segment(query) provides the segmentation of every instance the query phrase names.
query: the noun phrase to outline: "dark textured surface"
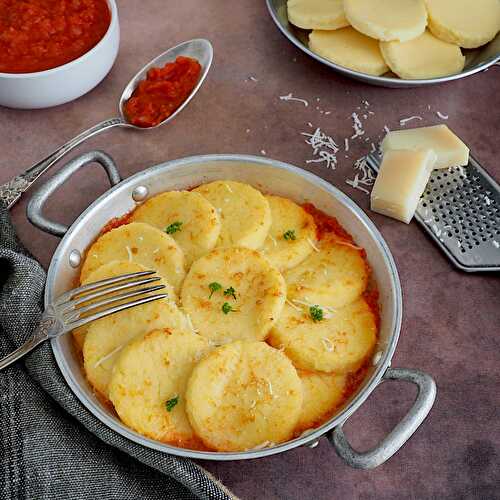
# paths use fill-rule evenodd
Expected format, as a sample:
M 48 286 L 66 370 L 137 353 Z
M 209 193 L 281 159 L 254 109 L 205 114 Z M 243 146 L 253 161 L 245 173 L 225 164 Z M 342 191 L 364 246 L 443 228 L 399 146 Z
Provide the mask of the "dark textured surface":
M 499 67 L 470 78 L 443 86 L 404 90 L 373 88 L 338 76 L 294 48 L 275 28 L 262 1 L 240 0 L 229 5 L 225 2 L 147 0 L 119 2 L 122 27 L 122 43 L 118 59 L 110 75 L 97 89 L 73 103 L 49 110 L 32 112 L 0 109 L 0 182 L 8 179 L 83 129 L 116 113 L 116 103 L 123 87 L 141 65 L 170 46 L 193 37 L 207 37 L 214 43 L 215 63 L 204 86 L 190 106 L 167 128 L 142 133 L 116 130 L 86 143 L 79 151 L 102 148 L 115 158 L 124 177 L 161 161 L 201 153 L 260 153 L 307 168 L 334 183 L 367 210 L 369 197 L 345 184 L 345 179 L 353 177 L 352 161 L 368 151 L 370 144 L 352 140 L 349 160 L 339 153 L 339 165 L 334 173 L 319 163 L 305 163 L 313 156 L 301 133 L 318 126 L 341 143 L 352 132 L 350 113 L 364 114 L 362 100 L 367 100 L 374 115 L 367 115 L 365 133 L 377 141 L 385 126 L 399 128 L 399 119 L 418 114 L 424 119 L 411 125 L 440 124 L 437 110 L 450 117 L 446 122 L 470 146 L 476 156 L 496 179 L 500 179 L 498 132 L 500 125 Z M 419 368 L 433 375 L 438 383 L 438 399 L 426 423 L 392 460 L 374 471 L 365 472 L 348 469 L 324 440 L 316 449 L 299 449 L 280 456 L 244 463 L 203 463 L 238 495 L 246 499 L 412 498 L 417 499 L 500 498 L 500 426 L 497 412 L 500 405 L 500 279 L 494 275 L 468 275 L 455 270 L 415 223 L 405 225 L 368 212 L 386 239 L 397 261 L 404 292 L 404 315 L 402 336 L 392 365 Z M 346 427 L 354 445 L 366 449 L 391 429 L 411 403 L 414 394 L 405 385 L 384 384 Z M 93 199 L 106 189 L 104 174 L 94 166 L 84 175 L 77 176 L 55 196 L 46 213 L 68 223 Z M 47 266 L 58 240 L 31 227 L 24 217 L 26 198 L 12 210 L 16 226 L 27 247 Z M 278 99 L 289 93 L 308 100 L 310 106 Z

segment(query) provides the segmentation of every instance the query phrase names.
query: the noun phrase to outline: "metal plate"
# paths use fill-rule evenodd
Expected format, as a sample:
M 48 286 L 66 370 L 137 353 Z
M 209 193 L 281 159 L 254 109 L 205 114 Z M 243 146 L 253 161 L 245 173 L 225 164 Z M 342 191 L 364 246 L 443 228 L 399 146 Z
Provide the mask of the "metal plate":
M 380 76 L 374 76 L 352 70 L 334 63 L 312 52 L 308 47 L 308 38 L 309 30 L 303 30 L 292 25 L 288 22 L 286 0 L 266 0 L 268 9 L 275 23 L 285 36 L 295 45 L 310 56 L 337 71 L 347 76 L 373 85 L 397 88 L 407 88 L 435 84 L 460 79 L 484 70 L 500 61 L 500 34 L 491 42 L 478 49 L 462 51 L 467 58 L 464 70 L 460 73 L 432 79 L 408 80 L 401 79 L 391 73 Z
M 500 187 L 475 158 L 470 157 L 468 166 L 434 170 L 417 208 L 415 218 L 451 260 L 456 267 L 468 272 L 483 271 L 500 271 Z M 372 154 L 367 157 L 367 164 L 377 172 L 381 161 L 380 156 Z

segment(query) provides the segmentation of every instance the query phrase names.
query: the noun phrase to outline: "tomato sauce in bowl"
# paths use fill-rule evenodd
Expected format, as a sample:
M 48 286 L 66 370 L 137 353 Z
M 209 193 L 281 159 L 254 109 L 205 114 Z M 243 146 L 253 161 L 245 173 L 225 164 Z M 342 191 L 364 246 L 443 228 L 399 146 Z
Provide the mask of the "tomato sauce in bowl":
M 106 0 L 0 0 L 0 73 L 34 73 L 58 67 L 78 58 L 92 49 L 105 36 L 111 21 L 111 14 Z

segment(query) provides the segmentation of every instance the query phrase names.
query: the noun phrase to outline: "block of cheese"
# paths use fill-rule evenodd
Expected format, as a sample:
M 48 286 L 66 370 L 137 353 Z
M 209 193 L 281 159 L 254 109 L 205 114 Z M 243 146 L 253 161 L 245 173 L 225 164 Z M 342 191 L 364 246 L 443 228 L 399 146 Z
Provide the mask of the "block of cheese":
M 385 153 L 375 182 L 371 194 L 371 210 L 407 223 L 411 221 L 417 207 L 420 197 L 424 191 L 437 158 L 433 150 L 390 150 Z
M 383 152 L 400 149 L 420 150 L 431 149 L 436 153 L 437 159 L 434 168 L 446 168 L 456 166 L 466 166 L 469 161 L 469 148 L 445 125 L 432 126 L 394 131 L 390 131 L 383 140 L 381 146 Z

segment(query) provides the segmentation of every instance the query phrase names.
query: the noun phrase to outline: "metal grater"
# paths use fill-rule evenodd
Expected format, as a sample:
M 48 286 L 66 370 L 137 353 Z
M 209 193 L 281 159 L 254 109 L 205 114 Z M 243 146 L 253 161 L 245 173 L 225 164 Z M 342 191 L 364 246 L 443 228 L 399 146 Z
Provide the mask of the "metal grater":
M 473 157 L 470 157 L 468 166 L 434 170 L 418 205 L 415 218 L 446 254 L 457 268 L 468 272 L 487 271 L 500 271 L 500 187 L 496 182 Z M 377 172 L 382 158 L 375 152 L 366 157 L 368 166 Z

